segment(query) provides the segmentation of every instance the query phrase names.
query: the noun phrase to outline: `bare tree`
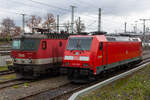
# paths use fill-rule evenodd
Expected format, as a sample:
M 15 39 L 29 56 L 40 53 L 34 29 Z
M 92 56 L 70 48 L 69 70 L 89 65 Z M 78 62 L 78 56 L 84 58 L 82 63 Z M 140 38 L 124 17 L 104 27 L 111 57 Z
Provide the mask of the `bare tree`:
M 56 28 L 55 18 L 54 18 L 53 14 L 49 13 L 48 13 L 45 18 L 45 20 L 43 24 L 42 23 L 43 28 L 46 28 L 50 30 L 50 31 L 54 31 Z
M 4 18 L 6 19 L 3 19 L 1 24 L 2 26 L 2 31 L 1 29 L 3 35 L 4 34 L 6 36 L 8 36 L 9 34 L 9 37 L 11 32 L 15 26 L 15 24 L 13 20 L 9 18 Z
M 15 36 L 20 35 L 22 31 L 21 28 L 22 27 L 16 26 L 15 25 L 13 32 L 13 36 Z
M 85 25 L 81 20 L 77 19 L 75 22 L 75 27 L 74 32 L 80 33 L 85 30 Z
M 65 32 L 68 33 L 69 33 L 70 23 L 68 22 L 63 24 L 65 29 Z
M 40 16 L 32 15 L 31 18 L 29 18 L 26 22 L 27 25 L 32 32 L 33 32 L 33 28 L 39 28 L 42 21 L 42 18 Z

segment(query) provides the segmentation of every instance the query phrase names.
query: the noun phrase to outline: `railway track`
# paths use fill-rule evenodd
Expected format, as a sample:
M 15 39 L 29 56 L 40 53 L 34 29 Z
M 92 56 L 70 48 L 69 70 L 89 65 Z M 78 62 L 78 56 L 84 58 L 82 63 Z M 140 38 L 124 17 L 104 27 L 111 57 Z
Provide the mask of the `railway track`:
M 51 89 L 49 88 L 43 89 L 33 92 L 29 93 L 27 96 L 23 96 L 16 99 L 14 100 L 50 100 L 54 99 L 65 100 L 73 93 L 82 89 L 86 88 L 95 84 L 103 81 L 107 79 L 120 74 L 136 67 L 138 66 L 134 66 L 134 67 L 131 68 L 130 66 L 129 68 L 119 71 L 115 72 L 111 72 L 111 74 L 109 73 L 105 74 L 105 76 L 103 76 L 98 80 L 92 83 L 86 84 L 73 84 L 69 82 L 68 82 L 65 84 L 59 86 L 55 88 L 51 88 Z M 27 82 L 31 82 L 29 81 L 23 81 L 18 79 L 18 80 L 7 81 L 3 83 L 0 83 L 0 90 L 5 89 L 3 88 L 11 87 L 15 85 L 18 85 L 23 84 Z M 144 56 L 144 61 L 139 64 L 138 67 L 141 64 L 143 64 L 149 61 L 150 61 L 150 57 L 147 55 L 148 53 L 143 54 L 148 56 Z
M 26 97 L 24 97 L 17 100 L 66 100 L 70 95 L 71 97 L 71 94 L 82 89 L 86 88 L 95 84 L 103 81 L 112 77 L 128 71 L 134 68 L 144 64 L 150 61 L 150 57 L 145 57 L 143 61 L 135 66 L 124 68 L 123 70 L 119 71 L 115 72 L 117 71 L 108 72 L 104 74 L 106 75 L 100 77 L 97 81 L 87 84 L 76 84 L 68 83 L 59 87 L 48 90 L 47 90 L 40 92 L 34 93 Z
M 19 100 L 27 97 L 33 95 L 37 95 L 39 93 L 47 91 L 45 90 L 55 89 L 57 87 L 62 86 L 69 83 L 69 82 L 65 76 L 61 76 L 57 77 L 53 77 L 48 79 L 41 80 L 38 80 L 31 82 L 30 83 L 26 81 L 24 82 L 24 81 L 20 83 L 20 81 L 19 79 L 19 83 L 16 83 L 16 81 L 14 81 L 15 85 L 17 84 L 20 84 L 16 86 L 18 87 L 16 88 L 15 86 L 14 88 L 14 84 L 12 85 L 7 86 L 9 87 L 5 87 L 1 89 L 0 90 L 0 100 Z M 22 83 L 27 83 L 29 85 L 25 86 L 27 85 Z M 7 82 L 6 82 L 7 84 L 9 83 Z M 1 87 L 1 83 L 0 85 Z
M 5 88 L 17 85 L 23 84 L 27 82 L 29 83 L 31 81 L 26 81 L 18 79 L 11 79 L 6 81 L 0 82 L 0 90 Z
M 0 75 L 4 75 L 16 73 L 13 71 L 6 70 L 4 71 L 0 71 Z

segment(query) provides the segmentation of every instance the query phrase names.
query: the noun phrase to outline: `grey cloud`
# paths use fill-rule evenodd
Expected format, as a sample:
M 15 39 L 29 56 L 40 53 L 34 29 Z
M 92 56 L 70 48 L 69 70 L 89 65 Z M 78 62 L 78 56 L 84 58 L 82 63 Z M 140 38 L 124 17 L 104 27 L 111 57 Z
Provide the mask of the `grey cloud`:
M 140 13 L 146 11 L 150 9 L 150 0 L 33 0 L 36 1 L 43 2 L 43 3 L 51 5 L 58 7 L 59 8 L 55 8 L 51 6 L 47 7 L 49 6 L 42 5 L 35 3 L 29 1 L 31 0 L 10 0 L 8 1 L 4 0 L 0 0 L 0 11 L 5 13 L 7 14 L 2 14 L 5 16 L 3 17 L 8 17 L 12 14 L 8 14 L 10 12 L 5 12 L 4 8 L 5 9 L 9 11 L 23 13 L 27 13 L 25 14 L 31 15 L 33 14 L 38 15 L 42 17 L 48 12 L 50 12 L 54 14 L 55 16 L 59 14 L 61 18 L 62 21 L 64 17 L 68 18 L 71 14 L 71 9 L 70 6 L 70 5 L 74 5 L 76 6 L 75 10 L 76 16 L 78 12 L 78 16 L 79 15 L 86 12 L 88 17 L 88 14 L 95 15 L 97 15 L 98 11 L 98 8 L 102 8 L 102 14 L 106 15 L 107 16 L 130 16 L 130 14 L 135 13 L 133 12 Z M 22 16 L 13 14 L 14 15 L 12 15 L 18 25 L 21 25 L 21 17 Z M 61 9 L 57 9 L 60 8 L 61 8 L 70 10 L 70 11 L 65 11 Z M 28 17 L 29 16 L 25 17 L 28 18 Z M 19 2 L 21 3 L 18 3 Z
M 64 8 L 62 9 L 67 9 L 71 11 L 70 5 L 74 5 L 78 8 L 75 9 L 76 12 L 81 13 L 85 12 L 94 13 L 92 14 L 97 13 L 98 9 L 98 8 L 102 8 L 103 12 L 103 14 L 110 15 L 124 15 L 129 14 L 133 12 L 142 12 L 143 10 L 147 10 L 149 9 L 150 1 L 148 0 L 85 0 L 87 1 L 83 0 L 34 0 L 37 1 L 42 2 L 46 4 L 53 5 L 57 7 Z M 65 11 L 60 9 L 54 8 L 51 6 L 48 7 L 46 6 L 31 2 L 28 0 L 21 0 L 23 1 L 17 0 L 11 0 L 8 2 L 9 1 L 0 0 L 1 1 L 0 8 L 11 9 L 9 10 L 13 9 L 20 12 L 23 11 L 27 13 L 33 13 L 40 14 L 37 12 L 51 12 L 55 14 L 59 14 L 62 15 L 70 13 L 69 11 Z

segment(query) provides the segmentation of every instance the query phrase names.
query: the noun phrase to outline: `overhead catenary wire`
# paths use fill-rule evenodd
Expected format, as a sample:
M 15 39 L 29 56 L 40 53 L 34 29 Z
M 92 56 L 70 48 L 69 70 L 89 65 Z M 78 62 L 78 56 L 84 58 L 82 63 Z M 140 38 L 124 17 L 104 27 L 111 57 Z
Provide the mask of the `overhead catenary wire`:
M 11 14 L 9 13 L 17 15 L 23 15 L 24 14 L 31 17 L 33 15 L 30 15 L 25 13 L 21 13 L 10 11 L 5 10 L 4 13 L 8 12 L 6 13 Z M 15 3 L 16 3 L 30 7 L 31 7 L 38 8 L 33 6 L 32 6 L 29 4 L 18 2 L 14 0 L 10 0 Z M 44 6 L 47 4 L 42 3 L 43 7 Z M 34 2 L 36 1 L 31 1 Z M 38 3 L 40 2 L 35 2 Z M 49 7 L 48 5 L 47 7 Z M 43 5 L 43 4 L 44 4 L 45 5 Z M 64 9 L 63 8 L 63 10 L 64 10 Z M 1 12 L 2 12 L 2 11 L 1 10 Z
M 95 8 L 100 8 L 95 6 L 97 5 L 94 5 L 91 3 L 86 2 L 82 0 L 78 0 L 78 2 L 81 2 L 77 4 L 81 5 L 80 4 L 88 5 L 87 6 L 83 8 L 89 8 L 89 6 L 93 6 Z M 75 1 L 77 0 L 73 0 L 71 1 Z
M 30 7 L 30 8 L 40 8 L 30 4 L 27 4 L 22 2 L 19 2 L 14 0 L 10 0 L 10 2 L 12 2 L 16 4 L 16 3 L 19 4 Z M 30 10 L 30 11 L 33 11 L 33 10 Z M 26 9 L 27 10 L 27 9 Z M 34 9 L 35 10 L 35 9 Z M 28 10 L 29 11 L 29 10 Z
M 44 3 L 32 0 L 28 0 L 31 2 L 32 2 L 46 6 L 51 8 L 55 8 L 60 9 L 64 11 L 65 10 L 66 11 L 70 11 L 70 10 L 58 7 Z M 20 2 L 14 0 L 10 0 L 16 3 L 22 4 L 27 6 L 36 8 L 37 7 L 32 6 L 34 5 L 31 6 L 31 5 Z M 20 12 L 19 15 L 21 14 Z M 27 13 L 26 15 L 28 15 Z M 12 13 L 12 12 L 11 11 L 11 13 Z M 18 14 L 18 13 L 17 12 L 17 14 Z M 31 15 L 30 14 L 30 16 L 31 16 Z
M 55 8 L 52 8 L 47 10 L 45 7 L 41 7 L 41 6 L 36 6 L 32 4 L 27 4 L 27 3 L 19 2 L 15 0 L 10 0 L 12 2 L 16 4 L 17 3 L 17 4 L 20 4 L 31 8 L 36 8 L 36 9 L 33 9 L 31 10 L 31 9 L 25 9 L 25 11 L 32 11 L 32 12 L 36 10 L 36 12 L 40 12 L 41 13 L 41 10 L 42 12 L 46 13 L 46 12 L 50 12 L 50 13 L 56 12 L 56 13 L 59 12 L 59 15 L 60 13 L 63 13 L 59 11 L 56 12 L 56 10 L 54 10 Z M 50 8 L 49 6 L 46 6 L 46 7 Z M 45 6 L 45 5 L 42 5 L 42 6 Z M 35 2 L 33 2 L 34 4 Z M 28 1 L 31 2 L 31 1 Z M 41 4 L 38 4 L 41 5 Z M 64 14 L 64 13 L 63 14 Z M 58 15 L 58 14 L 57 15 Z
M 38 4 L 39 4 L 43 5 L 54 8 L 59 9 L 63 11 L 71 12 L 70 11 L 72 10 L 66 9 L 52 5 L 41 2 L 32 0 L 27 0 Z
M 43 8 L 41 7 L 44 6 L 46 7 L 43 7 L 45 9 L 50 8 L 58 10 L 55 12 L 59 12 L 59 11 L 68 13 L 67 17 L 71 11 L 72 10 L 67 9 L 57 6 L 56 6 L 52 4 L 48 4 L 50 3 L 40 1 L 32 0 L 28 0 L 29 2 L 30 3 L 26 2 L 23 2 L 15 0 L 9 0 L 12 1 L 15 3 L 19 3 L 17 4 L 24 5 L 29 7 L 38 8 Z M 75 17 L 79 17 L 80 16 L 82 20 L 86 21 L 88 23 L 94 20 L 97 20 L 98 22 L 98 16 L 95 15 L 97 15 L 94 11 L 94 14 L 92 11 L 93 15 L 93 16 L 86 11 L 82 13 L 82 10 L 80 13 L 80 7 L 83 8 L 81 7 L 87 8 L 83 6 L 85 5 L 86 7 L 86 5 L 93 6 L 95 5 L 96 6 L 95 4 L 87 2 L 88 1 L 79 0 L 79 2 L 78 2 L 74 0 L 70 0 L 73 1 L 76 3 L 75 7 L 76 5 L 78 9 L 76 9 L 78 10 L 74 12 L 79 13 L 78 16 Z M 20 15 L 23 14 L 19 12 L 21 11 L 14 12 L 16 11 L 7 10 L 5 11 L 0 11 L 3 12 L 7 13 L 9 14 L 13 14 Z M 110 20 L 105 19 L 105 16 L 102 22 L 105 23 L 110 23 Z M 26 17 L 30 16 L 32 15 L 30 15 L 25 12 L 22 13 L 24 13 L 28 16 Z M 38 9 L 28 9 L 32 11 L 32 10 L 34 11 Z M 114 22 L 114 23 L 118 21 L 116 20 L 111 21 Z M 37 5 L 42 5 L 38 7 L 37 6 Z M 91 26 L 86 25 L 89 27 Z M 19 10 L 21 9 L 16 9 Z M 49 11 L 48 9 L 47 12 Z M 27 10 L 26 8 L 25 10 Z M 76 13 L 75 15 L 77 15 Z M 83 13 L 83 17 L 82 15 Z M 10 17 L 12 17 L 11 15 Z M 60 17 L 62 17 L 61 15 Z M 95 24 L 97 24 L 96 22 Z M 41 14 L 40 15 L 41 17 Z
M 9 15 L 10 13 L 13 14 L 17 15 L 21 14 L 21 13 L 10 11 L 9 11 L 5 9 L 3 9 L 4 11 L 1 10 L 0 12 L 2 13 L 6 13 L 6 11 Z
M 15 0 L 10 0 L 9 4 L 11 1 L 12 3 L 21 5 L 31 7 L 29 8 L 33 7 L 31 8 L 35 8 L 37 9 L 30 9 L 26 8 L 28 9 L 22 9 L 24 8 L 20 9 L 20 8 L 16 10 L 22 10 L 17 12 L 21 12 L 19 14 L 25 13 L 28 17 L 28 15 L 31 16 L 34 14 L 29 15 L 29 12 L 33 12 L 32 13 L 36 10 L 38 10 L 36 12 L 38 11 L 38 13 L 35 13 L 37 14 L 35 15 L 39 14 L 40 11 L 41 14 L 40 10 L 42 10 L 39 8 L 42 8 L 43 11 L 42 12 L 48 13 L 52 13 L 52 15 L 54 11 L 55 13 L 53 14 L 59 15 L 57 14 L 62 15 L 67 14 L 62 11 L 60 13 L 60 10 L 57 10 L 56 12 L 56 8 L 48 6 L 49 5 L 46 6 L 42 4 L 37 3 L 35 4 L 39 4 L 37 8 L 36 6 L 32 3 L 36 3 L 34 2 L 30 3 L 17 1 Z M 48 10 L 47 9 L 47 8 L 52 8 Z M 27 1 L 32 2 L 30 0 Z M 45 7 L 41 7 L 42 5 L 43 6 Z M 40 4 L 41 6 L 39 6 Z M 7 13 L 9 13 L 8 11 Z M 10 13 L 12 13 L 11 11 Z
M 51 5 L 50 7 L 49 4 L 44 3 L 40 2 L 38 2 L 33 0 L 29 1 L 31 0 L 28 1 L 32 2 L 43 5 L 48 7 L 53 8 L 59 9 L 63 11 L 70 12 L 68 9 L 66 9 L 54 6 Z M 13 0 L 10 0 L 15 3 L 16 3 L 30 7 L 32 7 L 37 8 L 33 6 L 32 6 L 29 4 L 24 3 Z M 4 11 L 6 12 L 18 15 L 22 15 L 22 13 L 14 12 L 15 11 Z M 30 14 L 23 13 L 24 14 L 28 16 L 32 16 L 33 15 L 28 15 Z M 93 18 L 93 17 L 92 16 L 92 18 Z
M 95 24 L 97 21 L 98 20 L 94 20 L 93 22 L 88 25 L 87 24 L 87 28 L 91 27 L 91 26 L 95 25 Z

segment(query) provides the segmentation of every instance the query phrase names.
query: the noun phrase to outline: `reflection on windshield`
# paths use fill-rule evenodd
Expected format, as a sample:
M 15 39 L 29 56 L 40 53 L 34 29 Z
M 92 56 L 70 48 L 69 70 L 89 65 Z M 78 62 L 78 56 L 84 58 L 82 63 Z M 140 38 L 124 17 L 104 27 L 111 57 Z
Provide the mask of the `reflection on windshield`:
M 14 40 L 12 44 L 12 49 L 20 49 L 20 42 L 21 44 L 20 40 Z
M 35 50 L 37 47 L 37 41 L 35 40 L 26 39 L 22 41 L 22 50 Z
M 69 40 L 67 47 L 67 50 L 90 50 L 91 45 L 93 38 L 91 37 L 71 37 Z
M 30 40 L 32 39 L 25 39 L 23 40 L 13 40 L 12 49 L 26 50 L 36 50 L 37 49 L 39 44 L 39 40 L 34 39 Z

